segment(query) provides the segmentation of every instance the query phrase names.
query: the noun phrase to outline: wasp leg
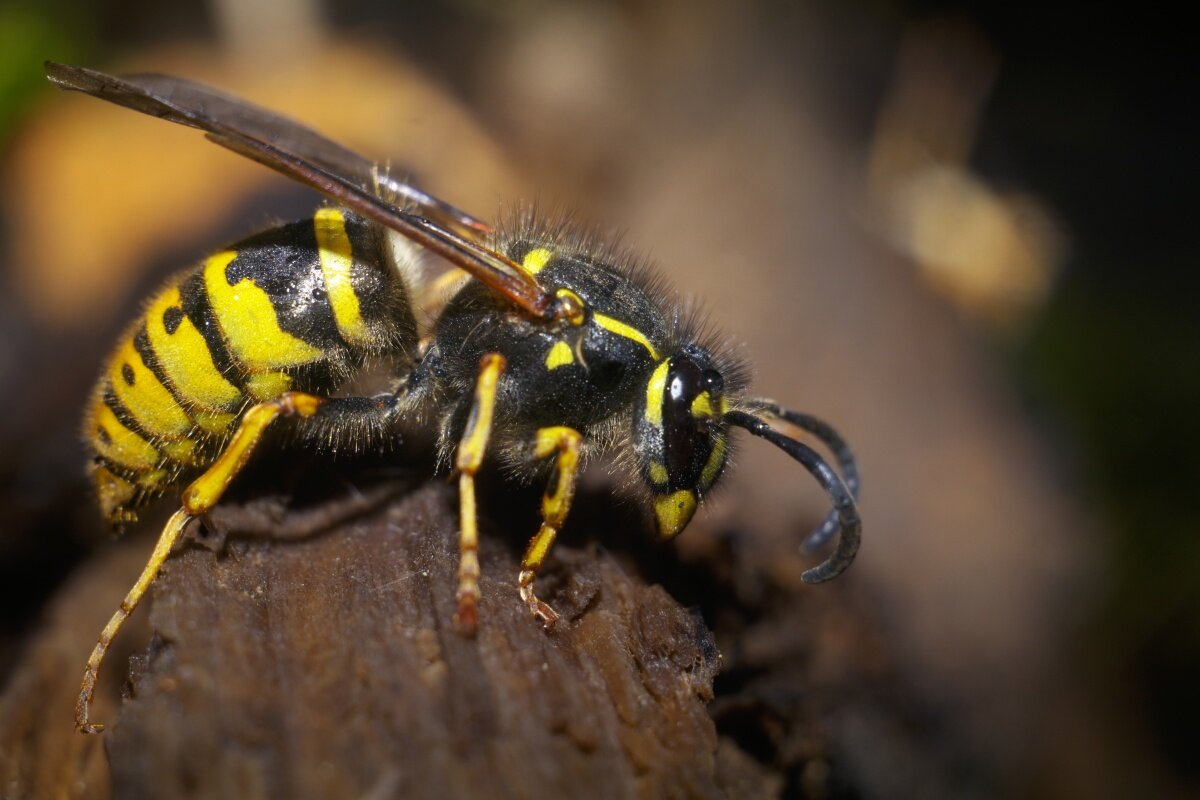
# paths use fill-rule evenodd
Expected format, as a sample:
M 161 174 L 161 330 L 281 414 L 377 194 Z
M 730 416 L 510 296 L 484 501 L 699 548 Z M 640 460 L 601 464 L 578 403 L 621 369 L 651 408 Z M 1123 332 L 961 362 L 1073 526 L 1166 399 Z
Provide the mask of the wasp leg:
M 89 713 L 100 666 L 109 647 L 126 618 L 130 615 L 155 577 L 192 516 L 184 509 L 179 509 L 170 518 L 160 536 L 153 552 L 141 574 L 103 630 L 87 662 L 75 711 L 77 729 L 84 733 L 98 733 L 104 729 L 104 725 L 90 722 Z
M 543 459 L 556 454 L 553 474 L 543 496 L 542 509 L 543 522 L 539 530 L 531 539 L 521 565 L 518 581 L 518 586 L 521 597 L 535 617 L 540 618 L 547 629 L 560 617 L 550 606 L 536 597 L 533 586 L 536 575 L 568 514 L 574 494 L 582 439 L 580 432 L 568 427 L 557 426 L 538 429 L 536 435 L 534 453 L 535 458 Z
M 329 399 L 298 392 L 288 392 L 273 400 L 253 406 L 244 414 L 234 435 L 221 454 L 205 472 L 188 486 L 182 496 L 183 506 L 168 521 L 149 560 L 135 584 L 103 630 L 87 663 L 76 708 L 76 727 L 83 733 L 99 733 L 105 726 L 89 721 L 89 712 L 100 667 L 108 648 L 125 620 L 132 612 L 153 581 L 189 521 L 211 510 L 246 463 L 268 426 L 281 415 L 309 419 L 319 414 L 321 418 L 356 416 L 364 418 L 371 416 L 387 419 L 397 405 L 399 395 L 385 395 L 378 398 L 345 398 Z
M 491 429 L 498 382 L 507 365 L 503 355 L 490 352 L 482 358 L 473 402 L 467 424 L 457 450 L 455 467 L 459 475 L 460 522 L 460 562 L 458 574 L 457 609 L 454 619 L 455 623 L 464 633 L 471 634 L 475 631 L 478 619 L 479 582 L 478 537 L 474 477 L 484 458 Z
M 182 494 L 183 506 L 193 516 L 205 513 L 215 506 L 234 478 L 244 467 L 268 426 L 280 416 L 295 416 L 306 418 L 314 415 L 327 399 L 298 392 L 288 392 L 276 399 L 253 406 L 244 414 L 233 437 L 222 452 L 209 468 L 186 488 Z

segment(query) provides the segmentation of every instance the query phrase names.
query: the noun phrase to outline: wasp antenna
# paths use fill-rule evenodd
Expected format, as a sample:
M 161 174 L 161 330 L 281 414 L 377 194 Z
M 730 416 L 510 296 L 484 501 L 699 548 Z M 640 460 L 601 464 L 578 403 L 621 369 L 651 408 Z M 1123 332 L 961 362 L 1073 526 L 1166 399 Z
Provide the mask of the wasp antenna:
M 860 492 L 860 476 L 856 460 L 846 442 L 831 425 L 812 415 L 791 410 L 771 400 L 759 399 L 751 401 L 766 414 L 783 420 L 794 426 L 812 434 L 830 449 L 838 463 L 842 480 L 854 499 L 858 499 Z M 810 553 L 826 545 L 840 527 L 838 511 L 834 508 L 823 521 L 804 541 L 802 547 Z
M 833 502 L 834 509 L 830 516 L 834 522 L 832 530 L 840 528 L 841 534 L 836 551 L 825 561 L 803 573 L 802 578 L 806 583 L 822 583 L 840 575 L 855 559 L 861 540 L 861 521 L 857 508 L 855 496 L 849 487 L 817 452 L 811 448 L 773 429 L 766 420 L 745 412 L 733 410 L 726 413 L 724 418 L 728 423 L 745 429 L 754 435 L 765 439 L 778 447 L 803 466 L 819 483 Z M 830 427 L 813 418 L 787 410 L 769 403 L 764 411 L 811 431 L 834 449 L 845 471 L 847 461 L 842 461 L 842 452 L 847 457 L 850 468 L 848 477 L 853 476 L 856 490 L 858 481 L 856 466 L 844 442 Z M 808 539 L 816 539 L 830 526 L 827 519 Z M 784 413 L 799 418 L 804 422 L 796 422 Z M 810 423 L 822 430 L 813 430 L 804 423 Z

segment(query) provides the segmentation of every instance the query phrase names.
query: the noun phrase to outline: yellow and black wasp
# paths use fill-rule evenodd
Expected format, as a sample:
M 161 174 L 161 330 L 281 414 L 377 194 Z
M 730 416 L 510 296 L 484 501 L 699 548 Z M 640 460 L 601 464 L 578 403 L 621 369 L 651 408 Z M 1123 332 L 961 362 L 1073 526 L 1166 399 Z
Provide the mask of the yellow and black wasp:
M 441 461 L 457 473 L 460 505 L 460 559 L 456 622 L 468 634 L 476 629 L 479 573 L 474 475 L 490 453 L 524 481 L 548 472 L 541 526 L 528 545 L 517 581 L 520 598 L 548 629 L 558 615 L 534 594 L 534 580 L 569 512 L 578 474 L 590 456 L 607 452 L 634 474 L 652 508 L 660 538 L 680 534 L 725 468 L 730 426 L 741 427 L 781 448 L 813 475 L 831 499 L 834 509 L 804 543 L 812 550 L 841 534 L 834 554 L 802 576 L 810 584 L 830 580 L 851 565 L 860 544 L 857 465 L 841 436 L 819 419 L 746 394 L 745 369 L 718 344 L 701 337 L 649 276 L 612 248 L 524 215 L 508 225 L 493 227 L 377 169 L 374 163 L 285 118 L 181 78 L 156 75 L 119 76 L 47 62 L 49 80 L 144 113 L 203 130 L 209 139 L 323 192 L 335 205 L 229 246 L 178 276 L 155 295 L 111 356 L 89 408 L 84 435 L 94 454 L 91 474 L 103 513 L 114 523 L 130 522 L 143 502 L 182 485 L 182 506 L 168 521 L 143 572 L 101 634 L 86 669 L 76 709 L 76 726 L 87 733 L 103 729 L 88 718 L 100 662 L 119 628 L 145 592 L 188 523 L 214 507 L 274 421 L 286 417 L 324 442 L 386 430 L 403 417 L 436 420 Z M 446 260 L 472 277 L 443 307 L 423 348 L 414 313 L 412 281 L 393 245 L 395 233 Z M 386 356 L 397 368 L 395 389 L 372 398 L 331 396 L 371 356 Z M 813 434 L 835 454 L 840 476 L 814 450 L 770 427 L 773 419 Z

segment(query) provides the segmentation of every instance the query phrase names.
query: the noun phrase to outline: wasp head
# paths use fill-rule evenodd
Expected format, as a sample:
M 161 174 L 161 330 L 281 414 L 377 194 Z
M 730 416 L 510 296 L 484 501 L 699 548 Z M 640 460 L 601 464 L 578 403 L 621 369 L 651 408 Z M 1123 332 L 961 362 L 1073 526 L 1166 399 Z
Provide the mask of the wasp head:
M 708 353 L 699 347 L 687 346 L 676 354 L 659 362 L 648 379 L 634 423 L 635 450 L 641 475 L 652 494 L 658 535 L 663 538 L 673 538 L 688 524 L 702 496 L 718 479 L 726 462 L 727 449 L 726 426 L 723 417 L 728 408 L 725 380 Z

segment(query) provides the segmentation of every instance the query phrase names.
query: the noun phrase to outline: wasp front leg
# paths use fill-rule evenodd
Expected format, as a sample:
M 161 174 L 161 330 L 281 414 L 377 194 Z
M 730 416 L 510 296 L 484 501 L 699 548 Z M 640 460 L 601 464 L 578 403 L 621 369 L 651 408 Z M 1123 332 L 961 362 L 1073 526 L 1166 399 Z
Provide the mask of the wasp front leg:
M 455 468 L 459 476 L 460 523 L 460 561 L 458 577 L 456 624 L 464 633 L 473 634 L 477 626 L 478 612 L 480 568 L 478 554 L 478 526 L 474 478 L 480 467 L 486 452 L 491 430 L 498 384 L 507 364 L 503 356 L 495 353 L 489 353 L 482 358 L 471 411 L 456 454 Z
M 556 426 L 539 429 L 535 435 L 534 458 L 543 459 L 557 454 L 552 474 L 543 497 L 542 506 L 543 521 L 539 530 L 531 539 L 521 565 L 518 581 L 519 594 L 531 611 L 549 629 L 560 617 L 550 606 L 536 597 L 533 586 L 535 578 L 568 514 L 573 499 L 578 472 L 582 435 L 570 427 Z

